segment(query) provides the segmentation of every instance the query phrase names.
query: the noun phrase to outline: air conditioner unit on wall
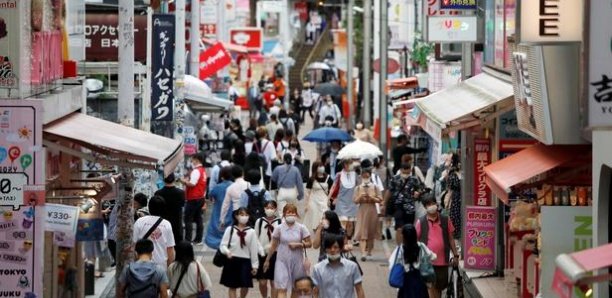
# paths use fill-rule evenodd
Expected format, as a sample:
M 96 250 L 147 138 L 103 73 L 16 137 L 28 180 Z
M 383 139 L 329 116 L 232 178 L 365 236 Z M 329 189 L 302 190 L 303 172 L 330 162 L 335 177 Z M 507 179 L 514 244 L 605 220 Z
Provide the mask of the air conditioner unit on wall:
M 519 129 L 545 144 L 580 144 L 586 142 L 581 137 L 580 106 L 579 102 L 580 52 L 580 43 L 565 43 L 553 45 L 517 45 L 512 55 L 512 74 L 515 97 L 515 103 L 518 125 Z

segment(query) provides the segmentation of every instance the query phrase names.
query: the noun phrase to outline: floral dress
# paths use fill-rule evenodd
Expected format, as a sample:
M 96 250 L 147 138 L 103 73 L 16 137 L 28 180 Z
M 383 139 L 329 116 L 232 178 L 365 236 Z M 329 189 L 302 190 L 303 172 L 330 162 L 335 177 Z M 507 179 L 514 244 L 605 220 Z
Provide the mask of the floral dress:
M 448 175 L 447 182 L 448 191 L 452 191 L 451 196 L 451 203 L 449 212 L 449 216 L 455 229 L 453 235 L 455 239 L 461 239 L 461 222 L 462 224 L 461 206 L 462 202 L 461 197 L 461 182 L 458 173 L 454 172 Z

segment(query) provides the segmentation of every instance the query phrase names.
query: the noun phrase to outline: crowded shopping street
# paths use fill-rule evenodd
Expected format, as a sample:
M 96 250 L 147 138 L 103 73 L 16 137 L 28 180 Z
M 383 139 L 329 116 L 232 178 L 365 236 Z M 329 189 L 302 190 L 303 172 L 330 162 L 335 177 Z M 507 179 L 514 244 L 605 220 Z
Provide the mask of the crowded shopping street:
M 612 287 L 612 0 L 0 0 L 0 297 L 53 298 L 308 298 L 609 298 Z

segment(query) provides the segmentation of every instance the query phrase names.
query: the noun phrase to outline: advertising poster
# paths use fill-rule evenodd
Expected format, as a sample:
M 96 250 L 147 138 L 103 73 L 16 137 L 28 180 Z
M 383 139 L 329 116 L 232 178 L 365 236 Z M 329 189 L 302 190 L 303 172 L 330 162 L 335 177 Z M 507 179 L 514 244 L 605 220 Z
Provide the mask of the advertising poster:
M 486 183 L 486 177 L 484 168 L 491 163 L 492 153 L 491 143 L 489 139 L 483 139 L 479 138 L 474 140 L 474 152 L 475 156 L 474 161 L 474 195 L 475 193 L 474 204 L 477 206 L 492 206 L 491 195 L 491 191 L 489 187 Z
M 590 24 L 589 53 L 588 52 L 589 61 L 588 63 L 589 77 L 587 85 L 588 91 L 589 117 L 589 125 L 592 127 L 610 127 L 612 124 L 612 17 L 612 3 L 609 1 L 590 1 L 590 16 L 589 20 Z
M 24 203 L 24 190 L 29 195 L 31 190 L 24 189 L 33 185 L 40 185 L 44 184 L 42 141 L 42 101 L 28 101 L 0 100 L 0 266 L 3 275 L 0 281 L 0 292 L 6 296 L 21 297 L 42 297 L 43 256 L 44 238 L 44 206 L 38 206 L 40 201 L 29 200 Z
M 85 55 L 87 61 L 118 61 L 118 40 L 119 36 L 118 19 L 118 12 L 112 13 L 96 13 L 90 12 L 86 14 L 84 31 L 85 39 Z M 146 63 L 146 33 L 147 20 L 146 15 L 134 15 L 134 54 L 135 60 Z
M 210 38 L 216 38 L 217 33 L 218 11 L 218 0 L 202 0 L 200 6 L 200 20 L 202 31 L 202 36 Z
M 411 1 L 405 0 L 389 0 L 388 17 L 388 24 L 390 36 L 389 45 L 389 49 L 403 49 L 405 46 L 411 49 L 412 41 L 409 35 L 409 26 L 414 30 L 414 22 L 409 22 L 405 21 L 414 18 L 414 3 L 408 3 Z
M 335 30 L 332 30 L 335 58 L 335 65 L 339 70 L 346 71 L 348 62 L 347 59 L 347 32 L 343 29 L 339 29 Z
M 496 234 L 496 209 L 492 207 L 466 206 L 465 221 L 464 266 L 466 269 L 487 270 L 495 270 L 495 254 Z
M 19 78 L 25 79 L 30 77 L 25 71 L 29 71 L 29 65 L 22 64 L 21 58 L 24 45 L 21 38 L 22 32 L 25 31 L 23 24 L 25 14 L 23 5 L 25 1 L 7 0 L 0 0 L 0 88 L 9 88 L 14 89 L 19 88 Z
M 183 138 L 184 146 L 184 154 L 187 156 L 193 155 L 197 153 L 198 145 L 197 138 L 195 132 L 195 130 L 193 126 L 184 126 Z
M 152 68 L 151 73 L 153 77 L 151 81 L 151 106 L 152 110 L 151 121 L 172 121 L 173 117 L 174 96 L 173 89 L 175 27 L 175 16 L 168 14 L 155 14 L 153 17 L 152 42 L 153 46 L 152 57 Z

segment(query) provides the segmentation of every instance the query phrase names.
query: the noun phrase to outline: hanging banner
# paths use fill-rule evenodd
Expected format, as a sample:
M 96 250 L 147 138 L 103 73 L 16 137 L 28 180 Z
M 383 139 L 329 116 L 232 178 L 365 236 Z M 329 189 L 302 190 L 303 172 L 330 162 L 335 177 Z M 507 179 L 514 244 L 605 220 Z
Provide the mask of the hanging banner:
M 211 76 L 231 63 L 231 56 L 223 46 L 222 43 L 216 43 L 205 51 L 200 53 L 199 76 L 200 80 L 204 80 Z
M 218 0 L 202 0 L 200 6 L 200 21 L 202 32 L 203 37 L 212 38 L 216 38 L 217 33 L 218 11 Z
M 152 41 L 153 47 L 152 53 L 151 106 L 152 110 L 151 121 L 172 121 L 173 117 L 174 96 L 173 89 L 174 58 L 175 38 L 175 16 L 168 14 L 154 14 L 153 19 Z
M 477 206 L 492 206 L 491 197 L 491 191 L 486 182 L 486 177 L 484 168 L 491 163 L 492 153 L 490 139 L 474 139 L 474 146 L 475 150 L 474 155 L 474 195 L 475 193 L 474 204 Z
M 589 82 L 587 83 L 588 91 L 589 115 L 589 127 L 610 127 L 612 124 L 612 22 L 612 4 L 608 1 L 590 1 L 590 16 L 589 20 L 590 24 L 589 53 Z
M 184 154 L 187 156 L 193 155 L 197 153 L 198 146 L 197 137 L 195 133 L 195 130 L 193 126 L 184 126 L 183 138 L 184 150 Z
M 0 285 L 0 292 L 15 297 L 42 297 L 42 280 L 44 269 L 43 259 L 44 241 L 44 206 L 38 206 L 39 200 L 24 200 L 24 193 L 29 194 L 30 189 L 24 191 L 26 187 L 37 185 L 42 186 L 45 182 L 43 172 L 44 155 L 42 145 L 42 101 L 30 100 L 0 100 L 0 172 L 2 176 L 0 180 L 0 267 L 3 273 Z
M 333 35 L 333 39 L 335 58 L 335 65 L 339 70 L 346 71 L 348 63 L 347 54 L 347 32 L 343 29 L 335 29 L 331 30 Z
M 496 208 L 490 207 L 466 206 L 465 219 L 465 231 L 464 256 L 464 268 L 469 269 L 484 270 L 491 271 L 495 270 L 496 219 Z

